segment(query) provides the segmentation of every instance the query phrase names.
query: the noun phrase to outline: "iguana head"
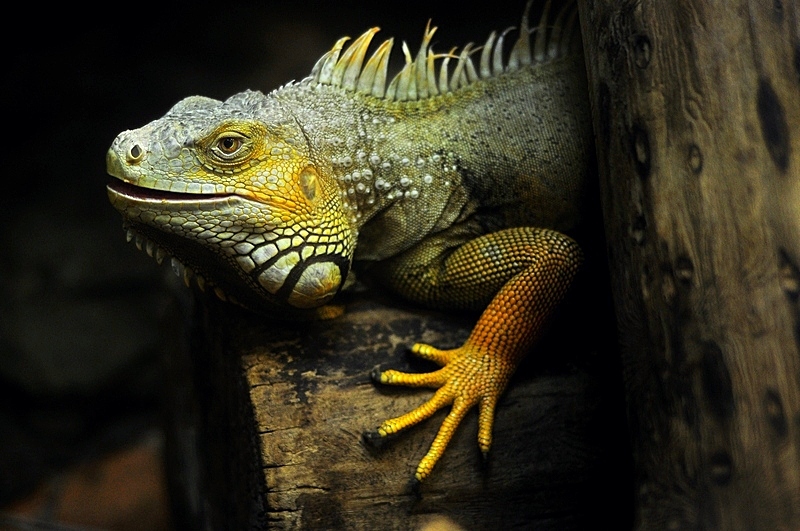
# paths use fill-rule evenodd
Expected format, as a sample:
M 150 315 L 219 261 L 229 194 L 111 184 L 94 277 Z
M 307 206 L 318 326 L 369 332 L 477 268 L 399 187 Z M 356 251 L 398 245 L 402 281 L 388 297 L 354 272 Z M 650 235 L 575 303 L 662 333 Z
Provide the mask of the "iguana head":
M 341 198 L 336 185 L 323 177 L 323 172 L 313 163 L 305 135 L 291 115 L 269 96 L 249 91 L 236 95 L 224 102 L 202 97 L 190 97 L 178 103 L 163 117 L 139 129 L 123 132 L 115 139 L 107 154 L 107 172 L 118 179 L 107 186 L 111 202 L 122 214 L 128 226 L 159 259 L 169 255 L 232 298 L 244 301 L 255 292 L 266 305 L 307 309 L 325 304 L 339 289 L 347 276 L 355 243 L 350 223 L 339 204 Z

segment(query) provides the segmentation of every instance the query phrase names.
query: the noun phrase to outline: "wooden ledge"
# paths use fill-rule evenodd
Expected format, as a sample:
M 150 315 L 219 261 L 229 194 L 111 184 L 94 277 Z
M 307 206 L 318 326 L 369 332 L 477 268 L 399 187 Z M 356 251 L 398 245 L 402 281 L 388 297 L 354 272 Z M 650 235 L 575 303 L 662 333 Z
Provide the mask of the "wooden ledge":
M 331 321 L 291 324 L 270 322 L 265 318 L 214 301 L 200 306 L 193 337 L 198 340 L 192 355 L 172 367 L 180 374 L 193 374 L 193 380 L 174 387 L 194 390 L 171 402 L 187 409 L 175 412 L 176 423 L 196 427 L 195 445 L 173 444 L 173 476 L 201 477 L 197 493 L 192 485 L 177 485 L 174 496 L 186 520 L 215 528 L 268 527 L 276 529 L 418 529 L 441 515 L 468 530 L 536 526 L 546 529 L 579 528 L 604 513 L 613 521 L 626 518 L 627 483 L 618 481 L 627 469 L 627 435 L 615 381 L 606 378 L 586 353 L 566 353 L 560 361 L 551 358 L 557 347 L 548 341 L 522 366 L 498 408 L 490 461 L 484 464 L 477 446 L 477 411 L 468 414 L 432 476 L 414 493 L 411 486 L 414 469 L 433 439 L 446 410 L 375 449 L 363 441 L 362 434 L 386 418 L 407 412 L 431 395 L 432 390 L 377 386 L 368 377 L 375 365 L 410 371 L 432 370 L 433 364 L 413 358 L 406 349 L 419 339 L 443 347 L 459 345 L 467 336 L 473 319 L 392 306 L 375 299 L 357 297 L 348 303 L 345 316 Z

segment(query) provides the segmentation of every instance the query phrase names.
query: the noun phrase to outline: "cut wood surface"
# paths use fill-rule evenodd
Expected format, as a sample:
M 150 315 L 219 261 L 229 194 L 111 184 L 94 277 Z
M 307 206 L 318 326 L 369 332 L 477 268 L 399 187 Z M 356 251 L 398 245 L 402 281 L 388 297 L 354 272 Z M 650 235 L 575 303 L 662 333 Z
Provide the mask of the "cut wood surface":
M 797 2 L 749 0 L 612 1 L 583 0 L 579 2 L 592 96 L 605 221 L 637 470 L 637 527 L 643 529 L 800 529 L 800 142 L 800 9 Z

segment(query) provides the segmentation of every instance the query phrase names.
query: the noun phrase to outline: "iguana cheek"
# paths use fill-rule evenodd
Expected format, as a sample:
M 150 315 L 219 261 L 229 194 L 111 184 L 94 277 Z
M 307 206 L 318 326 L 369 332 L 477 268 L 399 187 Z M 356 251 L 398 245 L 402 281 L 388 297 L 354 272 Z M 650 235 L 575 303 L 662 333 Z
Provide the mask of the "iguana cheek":
M 294 267 L 300 262 L 300 255 L 296 252 L 291 252 L 280 257 L 266 269 L 259 274 L 258 279 L 259 284 L 265 289 L 272 294 L 276 294 L 283 286 Z
M 341 285 L 343 280 L 340 267 L 330 262 L 322 262 L 309 265 L 302 273 L 288 299 L 290 305 L 300 308 L 312 308 L 328 302 L 335 294 Z
M 270 164 L 254 173 L 252 177 L 240 188 L 236 188 L 236 194 L 251 200 L 285 211 L 287 223 L 294 222 L 302 215 L 309 215 L 318 206 L 319 200 L 326 195 L 320 193 L 321 187 L 319 173 L 315 167 L 303 160 L 299 161 L 292 160 L 287 164 Z
M 280 257 L 258 274 L 257 279 L 259 285 L 271 294 L 280 298 L 293 307 L 304 309 L 320 306 L 332 298 L 338 292 L 343 280 L 343 273 L 340 265 L 328 260 L 306 262 L 299 252 L 293 251 Z

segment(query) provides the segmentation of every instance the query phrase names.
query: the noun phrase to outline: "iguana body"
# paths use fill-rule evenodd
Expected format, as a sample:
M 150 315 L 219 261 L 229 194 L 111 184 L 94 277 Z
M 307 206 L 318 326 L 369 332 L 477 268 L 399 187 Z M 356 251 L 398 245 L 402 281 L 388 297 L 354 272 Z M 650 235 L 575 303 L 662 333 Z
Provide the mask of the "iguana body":
M 108 172 L 120 180 L 109 185 L 109 197 L 130 228 L 159 259 L 168 254 L 224 297 L 253 308 L 304 313 L 327 304 L 344 285 L 353 260 L 375 264 L 367 270 L 405 298 L 434 307 L 484 310 L 465 345 L 446 352 L 419 343 L 411 350 L 444 366 L 436 373 L 413 375 L 389 371 L 373 375 L 382 383 L 438 387 L 432 399 L 407 415 L 387 421 L 368 437 L 376 440 L 423 420 L 445 405 L 453 406 L 415 476 L 420 480 L 427 476 L 468 409 L 479 405 L 479 444 L 484 453 L 489 449 L 495 404 L 520 360 L 534 343 L 577 270 L 581 254 L 575 242 L 560 233 L 577 223 L 591 140 L 583 62 L 574 40 L 575 12 L 564 12 L 547 28 L 548 3 L 530 49 L 526 15 L 509 59 L 503 59 L 503 37 L 491 36 L 474 62 L 469 45 L 459 57 L 434 55 L 428 47 L 435 28 L 427 30 L 416 60 L 405 49 L 406 67 L 387 85 L 386 66 L 392 41 L 387 41 L 364 63 L 374 27 L 342 52 L 344 38 L 320 60 L 309 78 L 266 94 L 248 91 L 222 101 L 192 96 L 174 106 L 163 118 L 117 137 L 107 155 Z

